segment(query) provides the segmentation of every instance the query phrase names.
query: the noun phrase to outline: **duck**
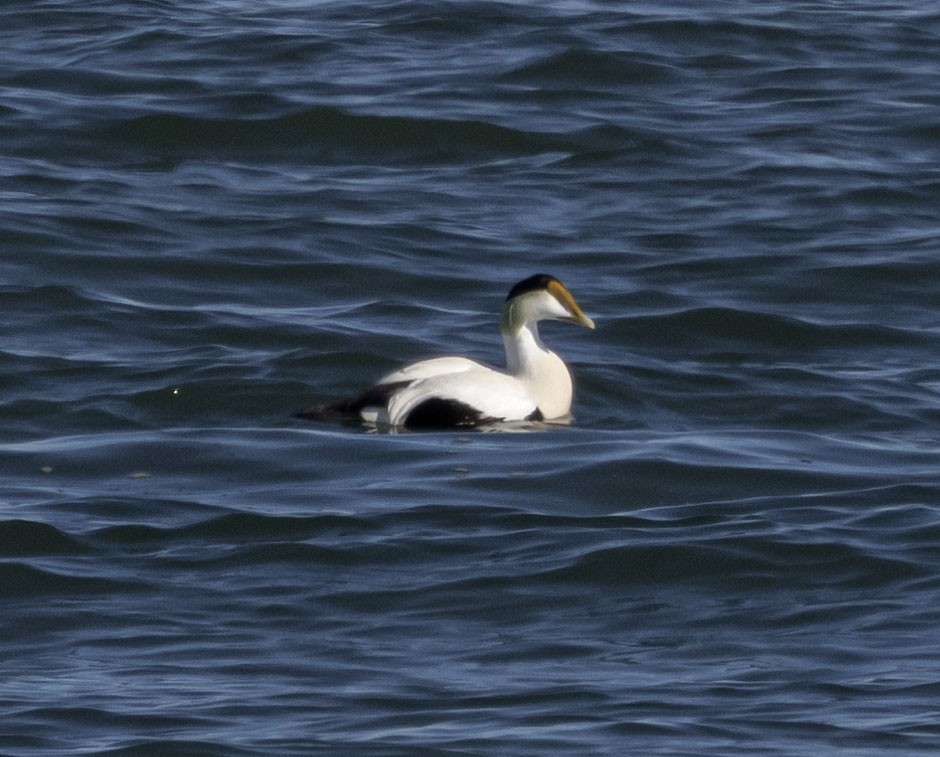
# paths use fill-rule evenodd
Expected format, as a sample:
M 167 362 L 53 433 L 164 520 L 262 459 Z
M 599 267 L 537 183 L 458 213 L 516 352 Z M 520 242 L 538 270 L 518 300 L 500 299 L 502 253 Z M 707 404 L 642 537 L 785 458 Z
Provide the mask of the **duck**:
M 529 276 L 510 288 L 502 309 L 500 328 L 505 350 L 506 365 L 503 371 L 464 357 L 442 356 L 408 364 L 383 376 L 373 385 L 353 397 L 326 405 L 316 405 L 296 415 L 307 420 L 350 419 L 373 425 L 412 430 L 426 429 L 473 428 L 518 422 L 567 422 L 570 418 L 573 395 L 573 381 L 566 363 L 542 342 L 537 325 L 544 320 L 559 320 L 594 329 L 595 322 L 584 313 L 567 287 L 554 276 L 542 273 Z

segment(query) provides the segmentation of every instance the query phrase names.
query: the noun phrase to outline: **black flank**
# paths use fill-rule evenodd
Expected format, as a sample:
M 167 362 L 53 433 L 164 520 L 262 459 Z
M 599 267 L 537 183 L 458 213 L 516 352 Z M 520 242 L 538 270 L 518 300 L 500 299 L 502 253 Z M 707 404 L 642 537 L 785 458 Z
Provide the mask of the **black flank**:
M 467 404 L 455 400 L 438 398 L 429 398 L 418 405 L 408 414 L 404 426 L 409 429 L 446 429 L 458 427 L 472 427 L 496 420 L 491 418 L 485 418 L 480 411 Z

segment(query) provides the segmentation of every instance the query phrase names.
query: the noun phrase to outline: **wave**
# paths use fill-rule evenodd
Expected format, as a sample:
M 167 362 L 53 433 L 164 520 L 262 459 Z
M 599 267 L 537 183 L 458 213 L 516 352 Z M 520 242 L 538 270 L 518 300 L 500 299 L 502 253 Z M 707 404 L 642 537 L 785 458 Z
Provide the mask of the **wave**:
M 299 113 L 266 119 L 211 119 L 173 114 L 150 114 L 119 123 L 103 130 L 107 140 L 126 149 L 183 153 L 219 150 L 234 152 L 249 151 L 254 155 L 276 153 L 283 155 L 299 151 L 322 160 L 400 159 L 449 160 L 476 153 L 494 155 L 522 155 L 564 150 L 564 143 L 551 136 L 529 133 L 484 122 L 351 114 L 339 108 L 318 107 Z
M 87 135 L 90 148 L 105 146 L 150 159 L 157 155 L 181 157 L 197 155 L 241 154 L 259 157 L 343 163 L 441 163 L 543 155 L 547 154 L 569 159 L 579 156 L 616 153 L 631 156 L 638 152 L 674 151 L 676 147 L 659 135 L 607 124 L 556 132 L 528 131 L 483 120 L 358 113 L 335 107 L 315 107 L 299 112 L 267 118 L 208 118 L 176 113 L 152 113 L 96 127 Z
M 801 352 L 831 348 L 925 347 L 935 343 L 936 337 L 932 333 L 874 323 L 830 323 L 747 309 L 716 306 L 684 309 L 655 315 L 641 315 L 628 319 L 631 344 L 651 343 L 684 346 L 723 343 L 727 346 L 760 345 L 777 350 L 793 350 Z
M 548 97 L 560 97 L 559 88 L 567 86 L 582 95 L 585 89 L 610 88 L 618 90 L 625 86 L 662 83 L 675 75 L 676 71 L 672 65 L 651 57 L 641 57 L 624 52 L 603 52 L 586 48 L 572 47 L 515 67 L 502 75 L 501 80 L 510 83 L 536 85 L 550 88 L 554 91 L 541 94 Z
M 921 562 L 875 553 L 871 549 L 840 542 L 797 543 L 791 539 L 778 540 L 764 536 L 736 537 L 727 536 L 698 543 L 646 546 L 636 545 L 598 549 L 579 557 L 570 564 L 541 575 L 536 579 L 591 584 L 645 584 L 655 586 L 678 582 L 688 585 L 730 583 L 743 591 L 778 586 L 793 588 L 818 585 L 871 588 L 919 579 L 929 574 L 929 568 Z
M 436 565 L 415 586 L 417 591 L 502 582 L 538 585 L 548 582 L 602 584 L 720 583 L 727 581 L 754 587 L 785 581 L 790 585 L 873 586 L 924 579 L 934 575 L 926 550 L 940 537 L 940 522 L 934 509 L 914 501 L 927 491 L 907 486 L 910 505 L 877 506 L 879 501 L 897 502 L 902 493 L 881 488 L 867 492 L 808 496 L 779 494 L 734 505 L 717 503 L 643 509 L 618 515 L 541 514 L 506 506 L 425 506 L 360 516 L 327 513 L 307 516 L 280 516 L 243 512 L 224 513 L 177 526 L 158 526 L 141 523 L 109 526 L 76 536 L 38 522 L 8 521 L 0 523 L 0 542 L 8 545 L 0 556 L 59 555 L 59 565 L 105 565 L 111 557 L 134 554 L 178 569 L 186 565 L 247 567 L 275 562 L 327 567 L 398 566 L 413 576 L 423 575 L 422 565 Z M 4 565 L 6 591 L 16 593 L 139 591 L 141 583 L 66 574 L 12 561 Z M 777 521 L 794 517 L 814 523 L 812 530 L 778 529 Z M 867 499 L 873 503 L 856 514 L 833 504 L 841 500 L 856 503 Z M 479 558 L 496 549 L 503 557 L 494 563 Z M 466 574 L 455 582 L 453 569 Z
M 229 743 L 200 740 L 168 739 L 153 739 L 149 740 L 135 739 L 133 745 L 86 752 L 90 757 L 162 757 L 170 753 L 181 757 L 248 757 L 258 754 L 256 750 L 241 749 Z M 100 712 L 99 717 L 109 716 L 108 712 Z M 308 748 L 310 744 L 305 744 L 304 749 Z M 166 725 L 172 726 L 173 722 Z
M 128 581 L 102 576 L 75 575 L 15 562 L 0 563 L 0 597 L 35 597 L 51 595 L 64 596 L 102 595 L 106 596 L 142 592 L 148 588 L 144 581 Z
M 0 558 L 42 555 L 81 555 L 88 554 L 92 551 L 81 541 L 72 537 L 53 526 L 44 523 L 16 519 L 0 521 Z

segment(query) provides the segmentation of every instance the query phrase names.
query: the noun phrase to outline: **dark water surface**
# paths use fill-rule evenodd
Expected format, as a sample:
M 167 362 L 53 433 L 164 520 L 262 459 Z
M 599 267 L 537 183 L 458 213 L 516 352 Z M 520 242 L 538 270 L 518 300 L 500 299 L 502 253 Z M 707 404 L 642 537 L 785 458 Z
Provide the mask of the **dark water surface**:
M 939 13 L 934 2 L 549 3 L 429 2 L 9 2 L 0 11 L 0 755 L 625 755 L 933 754 L 940 739 L 940 165 Z M 451 352 L 499 364 L 498 307 L 512 283 L 540 270 L 562 277 L 599 328 L 594 333 L 549 323 L 542 334 L 572 364 L 578 387 L 574 425 L 535 433 L 387 434 L 293 420 L 292 411 L 354 391 L 404 360 Z

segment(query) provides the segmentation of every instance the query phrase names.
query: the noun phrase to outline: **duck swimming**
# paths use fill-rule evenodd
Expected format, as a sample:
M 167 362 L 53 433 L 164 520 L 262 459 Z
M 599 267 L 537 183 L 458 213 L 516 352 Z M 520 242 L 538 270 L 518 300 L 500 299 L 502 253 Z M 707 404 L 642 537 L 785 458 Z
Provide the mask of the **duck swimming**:
M 497 370 L 464 357 L 452 356 L 429 359 L 407 365 L 382 377 L 376 384 L 355 397 L 329 405 L 315 406 L 298 414 L 302 418 L 317 420 L 341 418 L 358 419 L 370 423 L 410 429 L 436 429 L 478 427 L 502 422 L 563 420 L 569 417 L 573 395 L 572 379 L 567 367 L 560 357 L 544 345 L 539 337 L 538 322 L 549 319 L 567 321 L 593 329 L 595 322 L 585 314 L 562 282 L 548 274 L 537 274 L 519 282 L 510 290 L 503 307 L 500 328 L 506 352 L 506 370 Z

